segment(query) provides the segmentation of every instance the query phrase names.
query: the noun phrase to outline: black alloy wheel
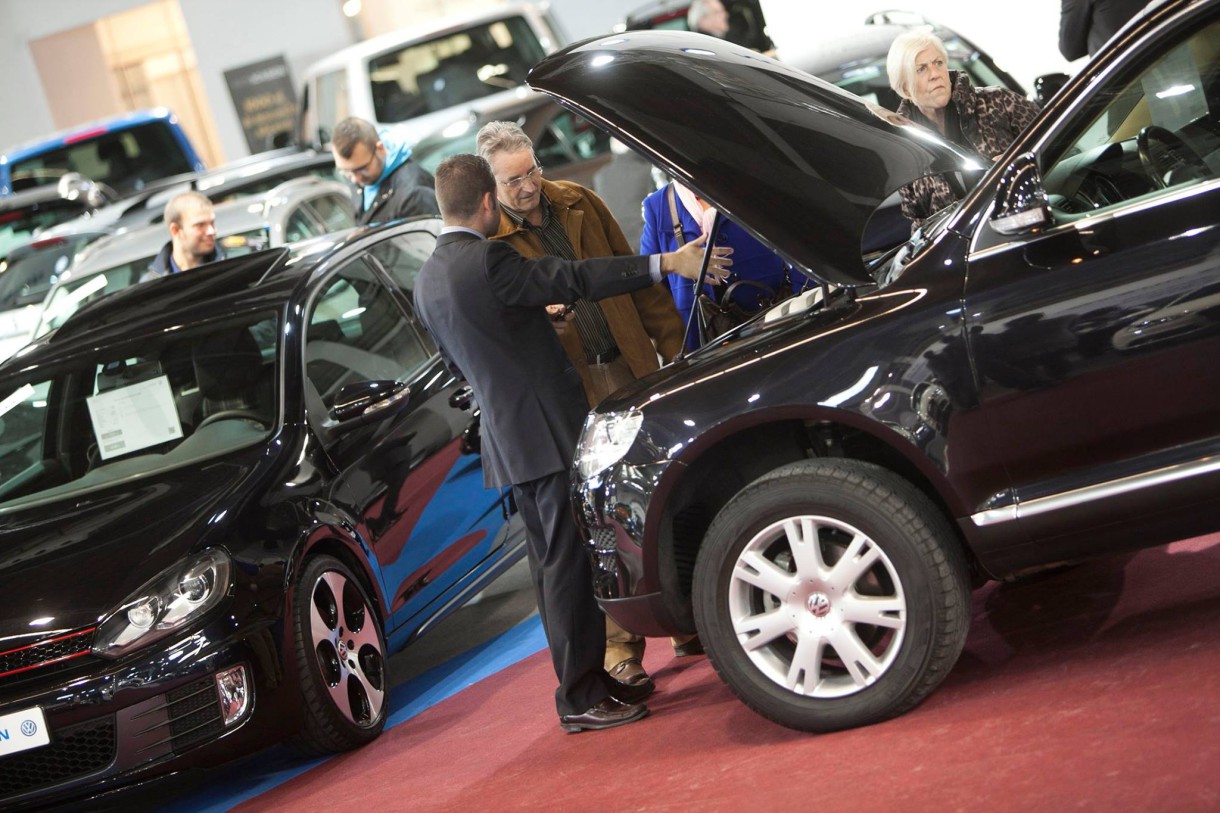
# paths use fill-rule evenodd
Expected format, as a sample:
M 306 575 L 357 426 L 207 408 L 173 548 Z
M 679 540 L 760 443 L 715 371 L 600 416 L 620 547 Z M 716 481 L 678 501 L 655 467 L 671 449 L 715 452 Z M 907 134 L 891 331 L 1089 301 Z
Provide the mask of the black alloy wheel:
M 304 702 L 299 742 L 305 750 L 316 753 L 332 753 L 354 749 L 376 738 L 385 725 L 389 685 L 385 639 L 380 620 L 362 584 L 341 561 L 323 554 L 308 559 L 294 588 L 294 642 L 299 681 Z

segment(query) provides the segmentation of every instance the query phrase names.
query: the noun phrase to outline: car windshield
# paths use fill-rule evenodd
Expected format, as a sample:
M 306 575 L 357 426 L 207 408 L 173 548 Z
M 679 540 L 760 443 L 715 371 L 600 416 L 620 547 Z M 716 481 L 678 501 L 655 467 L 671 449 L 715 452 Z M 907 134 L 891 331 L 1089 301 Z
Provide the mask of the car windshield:
M 374 57 L 368 67 L 375 117 L 378 122 L 398 122 L 464 103 L 521 85 L 530 68 L 544 57 L 545 52 L 529 24 L 523 17 L 515 16 L 463 30 Z
M 12 185 L 14 190 L 57 183 L 60 177 L 69 172 L 76 172 L 123 195 L 142 189 L 148 182 L 193 171 L 192 167 L 175 140 L 169 126 L 163 122 L 153 121 L 131 128 L 107 133 L 15 161 L 11 164 Z
M 33 335 L 37 338 L 60 326 L 73 314 L 85 305 L 105 295 L 136 284 L 147 270 L 154 257 L 150 256 L 115 265 L 102 271 L 69 278 L 54 287 L 44 303 L 42 315 Z
M 140 337 L 0 377 L 0 510 L 95 491 L 185 465 L 194 465 L 265 438 L 276 422 L 277 320 L 273 314 L 258 314 Z

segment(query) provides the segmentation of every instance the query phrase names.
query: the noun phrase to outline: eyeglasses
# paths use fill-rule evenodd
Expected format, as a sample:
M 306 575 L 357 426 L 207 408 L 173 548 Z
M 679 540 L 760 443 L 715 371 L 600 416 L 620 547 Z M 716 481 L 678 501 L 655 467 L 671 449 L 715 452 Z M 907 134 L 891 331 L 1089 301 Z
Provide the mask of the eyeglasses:
M 516 190 L 520 188 L 522 184 L 528 181 L 535 183 L 540 180 L 543 170 L 542 166 L 537 164 L 524 174 L 504 181 L 497 181 L 510 190 Z
M 355 179 L 364 176 L 376 159 L 378 154 L 374 150 L 368 161 L 360 167 L 340 170 L 343 175 L 354 180 Z

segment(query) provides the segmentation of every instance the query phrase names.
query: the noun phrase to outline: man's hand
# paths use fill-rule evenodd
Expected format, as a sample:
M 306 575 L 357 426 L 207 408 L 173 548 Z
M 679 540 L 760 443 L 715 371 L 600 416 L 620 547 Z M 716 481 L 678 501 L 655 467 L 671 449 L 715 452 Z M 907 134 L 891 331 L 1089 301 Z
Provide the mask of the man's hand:
M 697 280 L 701 266 L 707 235 L 702 235 L 697 239 L 684 244 L 678 251 L 660 254 L 662 273 L 673 273 L 692 280 Z M 729 257 L 733 251 L 731 247 L 718 246 L 713 249 L 713 254 L 708 267 L 706 281 L 713 284 L 719 284 L 727 278 L 732 261 Z

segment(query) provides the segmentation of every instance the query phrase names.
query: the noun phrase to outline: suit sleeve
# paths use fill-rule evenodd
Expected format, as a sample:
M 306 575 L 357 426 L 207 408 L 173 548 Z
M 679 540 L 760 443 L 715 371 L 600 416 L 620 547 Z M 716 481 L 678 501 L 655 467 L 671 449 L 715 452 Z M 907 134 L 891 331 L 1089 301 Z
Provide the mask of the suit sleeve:
M 1091 7 L 1091 0 L 1061 0 L 1061 15 L 1059 35 L 1059 50 L 1066 60 L 1080 59 L 1088 54 L 1087 39 L 1090 25 Z
M 573 262 L 553 257 L 524 258 L 508 244 L 498 240 L 486 241 L 486 261 L 485 272 L 489 285 L 499 301 L 506 305 L 518 307 L 543 306 L 557 302 L 568 302 L 581 298 L 593 301 L 610 296 L 627 293 L 652 285 L 648 258 L 641 256 L 592 258 Z

